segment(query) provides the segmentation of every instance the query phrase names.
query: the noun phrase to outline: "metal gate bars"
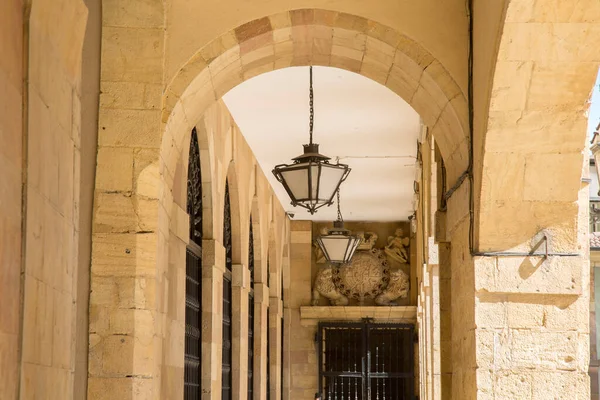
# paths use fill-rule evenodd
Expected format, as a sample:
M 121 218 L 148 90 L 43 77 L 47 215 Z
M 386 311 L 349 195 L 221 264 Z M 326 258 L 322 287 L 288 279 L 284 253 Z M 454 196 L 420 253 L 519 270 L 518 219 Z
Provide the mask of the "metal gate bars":
M 319 387 L 323 400 L 415 400 L 414 385 L 414 326 L 406 324 L 379 324 L 366 320 L 358 323 L 335 323 L 323 322 L 319 324 L 317 336 L 318 343 Z

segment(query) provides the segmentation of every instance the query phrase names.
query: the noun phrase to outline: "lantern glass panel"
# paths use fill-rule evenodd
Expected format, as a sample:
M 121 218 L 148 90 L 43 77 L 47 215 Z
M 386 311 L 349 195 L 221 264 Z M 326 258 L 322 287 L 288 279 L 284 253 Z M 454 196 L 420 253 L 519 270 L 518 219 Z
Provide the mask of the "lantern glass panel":
M 325 252 L 328 256 L 330 262 L 343 262 L 346 252 L 348 245 L 348 241 L 346 237 L 340 236 L 335 236 L 331 235 L 329 236 L 322 236 L 321 239 L 322 245 L 325 249 Z
M 332 263 L 342 263 L 349 262 L 360 241 L 357 237 L 354 236 L 335 234 L 334 234 L 320 236 L 317 241 L 328 261 Z
M 335 165 L 323 164 L 321 170 L 319 185 L 319 198 L 323 199 L 327 202 L 331 201 L 333 197 L 347 170 L 347 169 L 339 167 Z
M 320 173 L 319 171 L 320 169 L 318 164 L 311 163 L 310 169 L 311 179 L 310 185 L 312 186 L 311 189 L 311 194 L 312 192 L 311 198 L 314 200 L 318 200 L 320 197 L 318 192 L 319 186 Z
M 297 200 L 304 199 L 308 199 L 308 173 L 307 164 L 298 164 L 288 169 L 282 170 L 281 174 L 284 180 L 293 196 Z
M 346 260 L 349 262 L 353 255 L 360 243 L 361 242 L 359 238 L 355 236 L 352 237 L 352 242 L 348 247 L 348 251 L 346 256 Z

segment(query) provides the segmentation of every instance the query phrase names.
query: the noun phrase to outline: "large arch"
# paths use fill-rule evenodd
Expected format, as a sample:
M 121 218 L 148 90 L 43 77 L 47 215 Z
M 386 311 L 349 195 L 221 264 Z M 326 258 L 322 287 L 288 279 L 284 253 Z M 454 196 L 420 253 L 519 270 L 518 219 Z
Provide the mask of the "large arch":
M 163 136 L 161 141 L 159 166 L 162 191 L 168 193 L 173 186 L 173 170 L 183 153 L 191 128 L 201 121 L 210 132 L 214 153 L 226 155 L 213 166 L 216 179 L 224 181 L 224 174 L 231 175 L 232 168 L 236 172 L 239 192 L 264 198 L 260 185 L 265 179 L 258 179 L 253 170 L 235 168 L 238 161 L 247 164 L 247 156 L 243 151 L 236 154 L 238 134 L 230 135 L 211 125 L 208 121 L 224 126 L 228 124 L 219 100 L 231 88 L 256 75 L 289 66 L 310 65 L 332 66 L 361 74 L 386 86 L 410 104 L 420 115 L 435 137 L 446 164 L 449 182 L 453 183 L 467 169 L 469 144 L 468 129 L 468 109 L 465 95 L 453 78 L 439 61 L 414 40 L 380 23 L 357 16 L 330 11 L 309 9 L 285 12 L 249 22 L 215 39 L 201 49 L 182 66 L 163 92 L 162 107 Z M 269 237 L 267 253 L 271 256 L 271 267 L 277 268 L 270 278 L 279 277 L 282 261 L 286 224 L 283 210 L 273 202 L 263 229 L 269 227 L 263 238 Z M 261 355 L 264 350 L 261 343 L 257 348 L 255 389 L 261 392 L 267 388 L 259 384 L 266 366 Z M 267 329 L 266 322 L 267 303 L 263 301 L 256 316 L 255 332 L 259 336 Z M 273 299 L 278 296 L 281 279 L 273 279 L 276 283 L 266 296 Z M 246 232 L 244 215 L 251 210 L 239 209 L 240 233 Z M 281 318 L 285 312 L 277 301 L 273 308 Z M 213 226 L 218 230 L 223 223 L 213 214 Z M 266 284 L 267 276 L 258 272 L 257 277 Z M 245 259 L 246 249 L 233 259 Z M 247 239 L 237 238 L 243 248 Z M 246 199 L 239 198 L 239 205 L 247 204 Z M 219 198 L 215 198 L 215 209 L 219 209 Z M 266 268 L 266 253 L 261 270 Z M 159 214 L 169 209 L 161 206 Z M 215 194 L 223 190 L 217 185 Z M 245 184 L 256 185 L 255 190 Z M 222 236 L 215 232 L 215 239 Z
M 448 170 L 448 179 L 453 183 L 468 166 L 468 118 L 466 98 L 458 85 L 441 63 L 419 44 L 410 38 L 380 23 L 357 16 L 325 10 L 305 9 L 286 12 L 254 20 L 224 34 L 196 52 L 177 73 L 163 93 L 162 118 L 166 124 L 161 145 L 161 155 L 167 187 L 172 183 L 171 175 L 186 134 L 209 107 L 234 86 L 258 74 L 294 65 L 320 65 L 336 67 L 359 73 L 385 85 L 404 99 L 418 112 L 436 137 Z
M 165 226 L 172 220 L 170 199 L 177 163 L 191 128 L 208 115 L 211 121 L 205 125 L 208 130 L 216 130 L 210 135 L 215 153 L 221 154 L 211 167 L 214 178 L 223 181 L 231 161 L 248 163 L 231 154 L 237 145 L 223 127 L 213 128 L 214 124 L 232 125 L 218 100 L 225 92 L 241 82 L 258 74 L 293 65 L 328 65 L 360 73 L 385 85 L 409 102 L 423 118 L 440 149 L 447 171 L 448 189 L 469 166 L 468 110 L 465 92 L 465 78 L 456 62 L 450 63 L 432 44 L 440 36 L 432 34 L 428 41 L 416 33 L 421 28 L 423 32 L 440 16 L 440 11 L 454 7 L 464 11 L 464 2 L 458 0 L 435 9 L 435 18 L 428 18 L 424 26 L 409 26 L 401 33 L 401 23 L 393 20 L 404 6 L 389 7 L 390 16 L 385 16 L 384 2 L 374 1 L 374 11 L 360 10 L 359 2 L 347 2 L 347 6 L 336 0 L 327 3 L 336 11 L 301 9 L 271 14 L 285 7 L 310 6 L 302 1 L 271 8 L 262 2 L 253 3 L 254 10 L 249 10 L 247 4 L 236 8 L 239 2 L 185 5 L 173 0 L 147 18 L 128 22 L 144 30 L 144 46 L 131 46 L 140 40 L 140 33 L 114 18 L 116 13 L 106 13 L 109 24 L 105 28 L 103 72 L 106 81 L 120 81 L 106 83 L 106 93 L 110 93 L 112 86 L 124 88 L 121 81 L 133 81 L 144 86 L 144 95 L 132 95 L 143 110 L 130 110 L 119 103 L 111 110 L 101 109 L 101 147 L 139 147 L 152 146 L 158 156 L 160 206 L 157 211 L 159 223 L 157 259 L 146 244 L 137 237 L 132 254 L 141 254 L 132 265 L 144 271 L 156 264 L 160 269 L 166 263 L 162 255 L 170 231 Z M 556 304 L 564 304 L 552 297 L 545 298 L 546 304 L 538 304 L 535 297 L 523 296 L 520 303 L 504 292 L 514 289 L 508 284 L 503 288 L 484 286 L 489 283 L 499 270 L 499 263 L 504 262 L 503 279 L 518 277 L 519 262 L 510 265 L 500 259 L 471 258 L 468 240 L 471 228 L 468 217 L 472 211 L 477 219 L 475 229 L 479 228 L 477 239 L 482 250 L 497 250 L 513 248 L 511 241 L 520 244 L 515 238 L 526 237 L 540 227 L 556 225 L 554 220 L 544 221 L 545 217 L 559 218 L 555 250 L 571 251 L 574 247 L 573 236 L 582 233 L 576 229 L 578 207 L 575 203 L 580 187 L 572 183 L 578 179 L 575 166 L 584 159 L 571 147 L 568 157 L 563 154 L 546 157 L 546 145 L 559 146 L 564 126 L 569 126 L 556 121 L 571 121 L 569 111 L 579 112 L 574 105 L 581 98 L 582 86 L 569 84 L 568 66 L 570 50 L 550 51 L 546 60 L 547 43 L 559 43 L 566 33 L 568 39 L 582 34 L 578 45 L 588 44 L 588 49 L 593 49 L 595 4 L 566 1 L 558 5 L 552 1 L 530 4 L 524 0 L 507 1 L 506 26 L 503 20 L 497 25 L 498 31 L 504 29 L 498 57 L 492 49 L 490 70 L 478 83 L 483 83 L 493 75 L 490 104 L 491 111 L 486 123 L 485 152 L 478 153 L 483 159 L 474 165 L 475 184 L 480 186 L 475 188 L 475 209 L 468 210 L 468 185 L 463 184 L 448 201 L 447 227 L 453 227 L 451 255 L 452 286 L 458 296 L 452 297 L 452 309 L 458 311 L 452 322 L 453 340 L 464 344 L 453 356 L 453 363 L 465 367 L 454 371 L 454 392 L 460 397 L 477 397 L 478 385 L 498 377 L 485 375 L 484 347 L 495 340 L 485 328 L 485 323 L 498 323 L 487 316 L 507 314 L 496 310 L 530 303 L 530 310 L 547 309 L 549 321 L 557 321 L 573 309 L 569 307 L 557 311 Z M 535 92 L 537 100 L 542 99 L 538 113 L 546 112 L 543 123 L 548 128 L 548 137 L 536 138 L 532 143 L 539 148 L 527 154 L 535 155 L 533 165 L 539 159 L 539 171 L 557 171 L 551 158 L 565 160 L 566 169 L 559 171 L 569 182 L 566 192 L 555 192 L 547 177 L 538 181 L 536 172 L 526 180 L 519 173 L 526 175 L 528 165 L 518 148 L 529 141 L 528 136 L 511 129 L 520 124 L 527 134 L 528 115 L 521 115 L 513 106 L 522 104 L 520 94 L 512 95 L 525 85 L 516 85 L 521 72 L 531 80 L 524 79 L 528 91 Z M 173 59 L 168 56 L 181 49 L 168 44 L 172 38 L 193 32 L 189 25 L 176 26 L 182 16 L 173 16 L 174 2 L 181 12 L 188 7 L 213 15 L 217 7 L 236 9 L 198 26 L 198 37 L 182 43 L 189 48 Z M 539 93 L 540 87 L 536 77 L 547 77 L 555 72 L 570 94 L 561 102 L 559 93 Z M 446 51 L 457 50 L 459 63 L 467 64 L 464 50 L 468 39 L 456 34 L 451 28 L 446 42 L 456 40 Z M 518 54 L 511 44 L 519 42 L 516 38 L 530 29 L 532 40 L 525 45 L 535 56 Z M 148 372 L 145 361 L 118 371 L 125 376 L 137 376 L 141 373 L 156 376 L 157 367 Z M 218 234 L 213 234 L 212 270 L 217 275 L 222 256 Z M 513 183 L 528 185 L 536 198 L 527 200 L 514 198 Z M 544 287 L 535 274 L 520 293 Z M 456 9 L 448 17 L 453 28 L 462 26 L 466 19 L 457 18 Z M 492 143 L 515 147 L 513 151 L 494 154 Z M 503 169 L 513 161 L 520 166 L 516 173 L 502 174 Z M 580 34 L 568 26 L 572 21 L 587 24 Z M 541 346 L 547 336 L 540 336 L 526 347 Z M 218 211 L 212 217 L 214 231 L 220 230 Z M 500 290 L 500 295 L 477 296 L 487 290 Z M 198 25 L 197 13 L 185 16 L 193 25 Z M 590 74 L 582 62 L 578 73 L 584 78 Z M 576 290 L 564 290 L 575 298 L 581 293 L 581 284 Z M 512 341 L 506 346 L 512 351 L 522 344 Z M 221 188 L 214 184 L 213 196 L 220 197 Z M 147 88 L 155 94 L 149 102 L 145 97 Z M 284 221 L 281 209 L 271 213 Z M 212 338 L 218 337 L 218 328 L 212 325 Z M 525 108 L 532 107 L 531 98 L 526 96 Z M 588 55 L 583 52 L 573 57 L 585 60 Z M 544 201 L 559 193 L 565 198 Z M 413 12 L 403 17 L 402 21 L 420 14 Z M 476 120 L 489 110 L 476 111 Z M 556 262 L 556 272 L 567 262 Z M 218 284 L 213 283 L 214 294 L 218 298 Z M 521 213 L 527 217 L 541 215 L 540 219 L 521 218 Z M 582 4 L 588 4 L 590 9 L 582 13 Z M 502 208 L 514 210 L 503 216 Z M 584 293 L 576 303 L 587 301 Z M 139 68 L 144 62 L 150 67 L 146 70 Z M 525 63 L 515 70 L 509 70 L 519 63 Z M 155 237 L 150 237 L 148 243 L 153 246 Z M 112 356 L 111 348 L 106 348 L 105 353 Z M 240 184 L 245 182 L 239 169 Z M 557 116 L 566 111 L 564 120 Z M 501 62 L 507 53 L 507 64 Z M 102 381 L 111 383 L 112 376 Z M 136 67 L 126 65 L 132 60 Z M 158 284 L 160 294 L 165 290 Z M 597 64 L 591 57 L 589 64 Z M 161 86 L 166 78 L 168 86 Z M 522 232 L 516 229 L 520 222 Z M 569 208 L 565 214 L 561 207 Z M 586 216 L 579 212 L 580 220 Z M 501 329 L 509 325 L 504 321 Z M 422 18 L 415 18 L 416 25 Z

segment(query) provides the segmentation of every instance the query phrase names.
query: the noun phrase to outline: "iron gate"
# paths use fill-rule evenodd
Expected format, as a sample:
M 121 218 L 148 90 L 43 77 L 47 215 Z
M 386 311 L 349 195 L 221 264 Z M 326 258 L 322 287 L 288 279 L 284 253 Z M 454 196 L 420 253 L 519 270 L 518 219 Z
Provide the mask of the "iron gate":
M 379 324 L 367 321 L 356 323 L 333 323 L 323 322 L 319 324 L 317 336 L 318 344 L 319 382 L 319 391 L 322 395 L 323 400 L 414 400 L 414 326 L 406 324 Z

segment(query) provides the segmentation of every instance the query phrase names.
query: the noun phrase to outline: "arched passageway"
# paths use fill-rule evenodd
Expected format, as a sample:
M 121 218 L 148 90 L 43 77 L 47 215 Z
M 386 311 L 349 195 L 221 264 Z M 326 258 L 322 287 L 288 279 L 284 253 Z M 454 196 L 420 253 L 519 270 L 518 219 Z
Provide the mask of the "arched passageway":
M 0 393 L 28 398 L 33 391 L 68 399 L 85 396 L 85 375 L 88 398 L 181 398 L 183 389 L 185 302 L 185 248 L 189 238 L 189 218 L 186 212 L 187 151 L 192 129 L 197 128 L 202 170 L 202 282 L 203 348 L 209 349 L 202 361 L 204 396 L 211 399 L 221 393 L 221 366 L 223 282 L 226 256 L 222 238 L 224 189 L 227 178 L 238 180 L 231 272 L 232 292 L 247 300 L 250 213 L 258 222 L 259 251 L 255 277 L 255 397 L 263 398 L 281 383 L 274 367 L 266 365 L 266 330 L 279 339 L 280 317 L 286 315 L 284 340 L 291 342 L 303 333 L 287 329 L 300 321 L 288 306 L 299 308 L 310 301 L 311 277 L 299 274 L 310 255 L 311 227 L 291 222 L 274 197 L 239 129 L 219 99 L 232 87 L 258 74 L 289 66 L 326 65 L 357 72 L 389 87 L 419 112 L 428 128 L 423 143 L 415 246 L 422 269 L 419 284 L 421 352 L 428 352 L 421 371 L 432 380 L 423 389 L 426 397 L 490 398 L 590 397 L 587 374 L 588 340 L 589 274 L 587 232 L 587 183 L 581 180 L 586 159 L 583 109 L 597 71 L 600 4 L 594 0 L 474 2 L 465 10 L 465 1 L 369 2 L 328 1 L 329 10 L 314 8 L 314 1 L 272 2 L 103 1 L 98 149 L 93 201 L 78 194 L 81 168 L 81 60 L 86 11 L 82 1 L 63 0 L 55 5 L 36 0 L 25 5 L 18 2 L 0 15 L 3 38 L 22 38 L 1 48 L 9 49 L 0 66 L 0 83 L 6 88 L 8 107 L 1 107 L 0 158 L 5 190 L 0 191 L 0 201 L 8 205 L 3 218 L 0 291 L 3 317 L 0 366 Z M 85 284 L 80 286 L 74 265 L 86 257 L 78 217 L 82 205 L 92 214 L 88 366 L 81 356 Z M 285 353 L 284 396 L 302 398 L 312 379 L 294 381 L 294 355 L 269 344 L 271 361 Z M 438 301 L 443 312 L 438 318 L 429 311 Z M 239 319 L 240 336 L 247 332 L 247 319 Z M 289 295 L 291 286 L 305 294 L 297 299 Z M 439 356 L 450 361 L 438 373 Z M 248 306 L 242 299 L 233 319 Z M 20 132 L 16 141 L 1 132 Z M 267 367 L 272 387 L 265 387 Z

